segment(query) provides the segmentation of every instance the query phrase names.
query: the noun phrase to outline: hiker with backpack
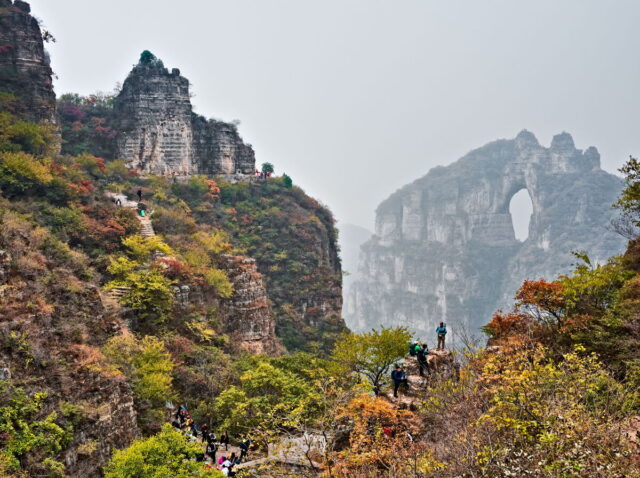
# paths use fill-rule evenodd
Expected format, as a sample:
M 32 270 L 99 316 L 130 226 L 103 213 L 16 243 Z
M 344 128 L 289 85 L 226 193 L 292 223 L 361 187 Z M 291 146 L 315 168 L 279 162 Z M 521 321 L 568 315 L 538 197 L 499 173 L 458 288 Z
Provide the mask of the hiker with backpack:
M 398 398 L 398 390 L 399 386 L 403 383 L 408 386 L 408 381 L 405 373 L 400 366 L 400 365 L 395 364 L 395 370 L 392 371 L 391 376 L 394 383 L 394 398 Z
M 418 342 L 414 341 L 410 343 L 409 348 L 409 352 L 410 356 L 416 356 L 416 345 L 418 345 Z
M 425 342 L 418 350 L 416 354 L 419 367 L 419 372 L 420 376 L 424 377 L 424 370 L 426 369 L 428 375 L 431 374 L 428 363 L 427 357 L 430 352 L 426 343 Z
M 436 328 L 437 338 L 438 339 L 437 344 L 438 344 L 436 350 L 444 350 L 445 346 L 445 339 L 447 332 L 446 324 L 444 322 L 440 322 L 440 325 Z

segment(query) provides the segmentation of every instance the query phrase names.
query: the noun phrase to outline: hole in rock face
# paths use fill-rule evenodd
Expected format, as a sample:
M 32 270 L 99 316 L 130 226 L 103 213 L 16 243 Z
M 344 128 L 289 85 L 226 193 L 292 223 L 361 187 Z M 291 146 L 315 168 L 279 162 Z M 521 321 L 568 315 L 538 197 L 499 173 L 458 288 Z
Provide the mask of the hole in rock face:
M 529 232 L 529 226 L 533 210 L 533 206 L 531 198 L 527 189 L 520 189 L 511 199 L 509 206 L 509 211 L 511 216 L 516 239 L 520 241 L 524 241 L 528 238 Z

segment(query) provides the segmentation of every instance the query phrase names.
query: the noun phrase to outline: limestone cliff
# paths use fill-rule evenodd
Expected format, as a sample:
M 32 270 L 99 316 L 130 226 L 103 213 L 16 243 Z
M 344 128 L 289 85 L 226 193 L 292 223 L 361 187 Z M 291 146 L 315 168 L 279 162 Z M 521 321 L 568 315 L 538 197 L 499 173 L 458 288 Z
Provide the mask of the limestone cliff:
M 30 5 L 20 0 L 0 0 L 0 90 L 11 95 L 11 98 L 3 98 L 2 108 L 11 112 L 26 120 L 51 125 L 57 131 L 57 121 L 55 109 L 56 102 L 52 84 L 52 73 L 48 56 L 44 50 L 42 33 L 38 22 L 30 13 Z
M 393 194 L 377 208 L 375 236 L 362 247 L 359 268 L 359 281 L 350 289 L 347 308 L 347 323 L 356 330 L 381 325 L 403 324 L 430 339 L 437 323 L 444 320 L 455 330 L 466 324 L 471 332 L 486 322 L 496 308 L 508 305 L 523 278 L 551 278 L 570 269 L 572 262 L 571 250 L 584 250 L 595 260 L 603 260 L 623 250 L 625 240 L 607 229 L 612 213 L 611 207 L 621 188 L 621 180 L 600 169 L 599 153 L 592 146 L 585 151 L 577 150 L 570 135 L 565 133 L 555 136 L 549 149 L 541 146 L 531 132 L 523 131 L 515 139 L 495 141 L 471 152 L 450 166 L 433 168 L 427 175 Z M 523 188 L 529 192 L 533 205 L 528 238 L 523 242 L 516 241 L 509 209 L 510 199 Z
M 235 125 L 205 118 L 193 113 L 189 90 L 189 81 L 175 68 L 170 71 L 154 58 L 139 62 L 131 71 L 115 101 L 113 124 L 118 133 L 116 141 L 116 157 L 126 160 L 128 166 L 145 173 L 175 176 L 184 176 L 194 174 L 253 174 L 255 167 L 255 158 L 253 149 L 242 141 Z
M 243 351 L 256 354 L 277 355 L 282 352 L 283 348 L 275 334 L 275 320 L 268 303 L 268 298 L 261 274 L 258 272 L 255 259 L 242 256 L 226 256 L 226 271 L 234 287 L 234 293 L 230 299 L 223 301 L 222 311 L 225 316 L 225 330 L 231 338 L 233 343 Z

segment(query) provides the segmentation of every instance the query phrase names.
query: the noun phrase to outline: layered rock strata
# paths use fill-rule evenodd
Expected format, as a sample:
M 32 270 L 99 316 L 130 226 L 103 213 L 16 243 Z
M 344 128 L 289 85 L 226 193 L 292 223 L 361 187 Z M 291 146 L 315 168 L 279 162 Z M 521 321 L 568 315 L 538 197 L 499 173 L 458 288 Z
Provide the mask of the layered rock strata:
M 125 81 L 114 105 L 114 124 L 118 134 L 116 141 L 116 156 L 125 160 L 129 167 L 145 173 L 173 176 L 185 176 L 196 174 L 249 175 L 255 171 L 255 157 L 253 149 L 242 141 L 235 125 L 205 118 L 194 113 L 192 108 L 189 89 L 189 81 L 175 68 L 170 71 L 155 59 L 147 63 L 140 63 L 134 67 Z
M 552 278 L 569 271 L 575 261 L 570 251 L 584 250 L 597 262 L 623 251 L 625 240 L 608 228 L 612 214 L 611 206 L 621 190 L 621 179 L 600 170 L 600 155 L 593 146 L 584 151 L 576 149 L 570 134 L 564 133 L 555 136 L 549 148 L 542 147 L 532 133 L 523 130 L 515 139 L 495 141 L 471 152 L 450 166 L 433 168 L 426 176 L 399 190 L 378 206 L 376 214 L 376 234 L 361 249 L 358 280 L 348 293 L 347 322 L 350 327 L 360 330 L 381 325 L 405 325 L 426 339 L 434 337 L 437 323 L 445 320 L 453 331 L 452 338 L 463 329 L 472 334 L 490 318 L 496 308 L 509 306 L 515 292 L 524 278 Z M 509 208 L 511 198 L 521 189 L 527 189 L 533 205 L 528 238 L 523 242 L 516 240 Z
M 224 257 L 226 264 L 225 269 L 233 285 L 233 296 L 222 303 L 222 310 L 225 317 L 224 325 L 226 333 L 231 337 L 232 343 L 245 352 L 256 354 L 277 355 L 281 353 L 283 349 L 275 334 L 275 320 L 272 314 L 262 276 L 258 271 L 255 259 L 243 256 L 235 256 L 229 255 Z
M 56 101 L 52 83 L 52 70 L 50 66 L 49 58 L 44 49 L 42 33 L 38 22 L 30 13 L 30 7 L 28 3 L 18 0 L 0 0 L 0 90 L 10 95 L 2 98 L 1 108 L 17 115 L 25 120 L 51 125 L 55 134 L 59 131 L 55 107 Z

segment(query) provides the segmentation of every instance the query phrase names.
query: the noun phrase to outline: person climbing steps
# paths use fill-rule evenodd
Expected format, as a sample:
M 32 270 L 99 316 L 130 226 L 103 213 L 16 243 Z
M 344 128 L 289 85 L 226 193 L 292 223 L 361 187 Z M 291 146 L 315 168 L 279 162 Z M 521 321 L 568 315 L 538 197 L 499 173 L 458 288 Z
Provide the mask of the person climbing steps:
M 396 365 L 394 369 L 391 374 L 391 377 L 394 383 L 394 397 L 397 398 L 398 396 L 398 389 L 401 384 L 408 386 L 408 381 L 405 373 L 400 366 L 401 365 Z

